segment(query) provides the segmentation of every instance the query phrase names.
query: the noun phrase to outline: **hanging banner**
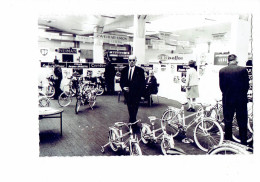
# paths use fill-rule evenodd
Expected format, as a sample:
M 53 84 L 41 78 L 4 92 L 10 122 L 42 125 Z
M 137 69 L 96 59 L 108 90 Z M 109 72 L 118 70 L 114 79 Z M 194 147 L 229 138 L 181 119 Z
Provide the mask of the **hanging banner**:
M 94 38 L 93 37 L 89 37 L 76 35 L 75 40 L 76 41 L 80 41 L 84 42 L 93 43 L 94 42 Z
M 129 42 L 129 37 L 127 36 L 114 35 L 106 34 L 102 34 L 96 33 L 95 35 L 94 33 L 95 39 L 99 39 L 103 40 L 103 43 L 118 44 L 123 44 Z

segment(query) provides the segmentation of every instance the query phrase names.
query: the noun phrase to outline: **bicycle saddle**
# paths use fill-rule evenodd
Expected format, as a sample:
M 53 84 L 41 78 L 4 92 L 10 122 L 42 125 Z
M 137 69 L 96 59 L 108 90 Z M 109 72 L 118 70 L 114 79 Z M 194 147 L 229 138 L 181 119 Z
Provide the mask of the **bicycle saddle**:
M 185 105 L 189 102 L 185 101 L 181 101 L 179 102 L 183 105 Z
M 119 127 L 126 125 L 125 124 L 124 122 L 117 122 L 113 124 L 116 126 Z
M 148 117 L 150 121 L 156 120 L 156 117 L 154 116 L 150 116 Z

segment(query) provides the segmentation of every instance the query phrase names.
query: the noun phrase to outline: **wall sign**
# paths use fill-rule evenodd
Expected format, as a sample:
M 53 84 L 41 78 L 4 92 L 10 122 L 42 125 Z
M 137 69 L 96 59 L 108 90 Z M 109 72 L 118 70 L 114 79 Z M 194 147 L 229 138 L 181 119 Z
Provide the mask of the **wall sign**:
M 46 56 L 48 53 L 48 49 L 40 49 L 41 54 L 44 56 Z
M 59 48 L 58 52 L 61 53 L 75 53 L 76 54 L 77 53 L 77 49 L 69 48 Z
M 105 68 L 106 64 L 100 63 L 91 63 L 90 66 L 90 68 Z
M 175 61 L 179 60 L 183 60 L 183 56 L 177 55 L 169 55 L 171 56 L 164 54 L 160 54 L 160 56 L 159 54 L 157 58 L 162 61 L 171 60 L 177 60 Z
M 67 68 L 89 68 L 89 63 L 67 63 Z

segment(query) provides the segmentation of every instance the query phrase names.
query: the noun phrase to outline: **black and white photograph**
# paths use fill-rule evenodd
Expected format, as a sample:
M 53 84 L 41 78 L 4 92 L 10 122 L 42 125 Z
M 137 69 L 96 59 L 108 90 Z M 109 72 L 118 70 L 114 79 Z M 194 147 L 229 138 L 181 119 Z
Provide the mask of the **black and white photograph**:
M 204 1 L 180 3 L 173 1 L 142 1 L 124 2 L 113 0 L 109 3 L 101 0 L 96 2 L 69 1 L 50 2 L 46 1 L 17 3 L 12 1 L 6 5 L 18 14 L 12 14 L 10 22 L 16 27 L 16 36 L 10 39 L 6 36 L 9 51 L 5 59 L 9 66 L 3 71 L 6 84 L 11 86 L 10 91 L 5 91 L 4 101 L 8 100 L 4 113 L 9 126 L 3 126 L 5 141 L 3 157 L 8 155 L 5 181 L 16 181 L 22 178 L 39 181 L 113 181 L 119 179 L 125 181 L 159 181 L 172 180 L 191 181 L 256 181 L 256 166 L 259 162 L 257 108 L 257 65 L 259 54 L 257 41 L 259 32 L 259 1 L 238 1 L 237 7 L 230 1 L 218 1 L 210 5 Z M 18 171 L 23 177 L 11 175 L 12 164 L 19 163 L 13 172 Z M 28 176 L 22 173 L 27 168 Z M 25 22 L 19 20 L 20 13 Z

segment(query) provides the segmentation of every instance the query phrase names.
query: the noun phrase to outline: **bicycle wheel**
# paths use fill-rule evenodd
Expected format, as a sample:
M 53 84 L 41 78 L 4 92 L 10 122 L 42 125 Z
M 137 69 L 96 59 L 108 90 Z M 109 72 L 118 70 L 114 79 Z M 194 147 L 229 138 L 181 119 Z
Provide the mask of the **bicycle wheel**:
M 164 137 L 161 142 L 161 148 L 163 155 L 167 155 L 167 152 L 170 148 L 171 150 L 171 145 L 169 139 L 168 139 Z
M 232 138 L 237 142 L 241 142 L 239 134 L 239 129 L 236 117 L 235 115 L 234 118 L 232 122 Z M 249 126 L 247 130 L 247 142 L 251 142 L 253 139 L 253 132 L 249 131 L 252 129 L 249 129 Z M 248 117 L 248 127 L 249 125 L 252 125 L 252 118 Z
M 116 152 L 117 150 L 118 152 L 118 143 L 120 142 L 119 135 L 118 131 L 114 129 L 111 129 L 109 132 L 109 143 L 112 150 Z
M 150 138 L 151 130 L 149 126 L 145 124 L 142 124 L 141 133 L 141 139 L 144 144 L 147 144 L 148 143 Z
M 194 140 L 197 146 L 202 150 L 206 152 L 211 148 L 214 146 L 222 144 L 224 136 L 223 135 L 223 131 L 220 125 L 215 121 L 211 118 L 204 118 L 204 120 L 199 122 L 198 123 L 195 127 L 194 132 Z M 208 126 L 212 126 L 210 128 L 210 130 Z
M 81 99 L 77 99 L 75 109 L 75 113 L 78 114 L 81 104 Z
M 138 143 L 132 143 L 131 146 L 130 155 L 137 156 L 141 156 L 142 154 L 141 148 L 140 147 Z
M 238 148 L 240 147 L 236 147 L 229 145 L 222 145 L 224 146 L 219 146 L 215 148 L 214 148 L 210 151 L 207 153 L 210 155 L 227 155 L 242 154 L 251 154 L 245 150 Z
M 171 109 L 168 109 L 163 113 L 161 125 L 162 129 L 166 131 L 167 134 L 171 134 L 174 138 L 175 137 L 179 134 L 179 130 L 178 123 L 180 122 L 179 118 L 181 117 L 179 115 L 175 115 L 178 113 L 176 111 Z
M 98 85 L 97 88 L 97 95 L 102 95 L 104 92 L 104 88 L 100 85 Z
M 42 107 L 49 107 L 50 103 L 49 99 L 45 97 L 40 97 L 39 100 L 39 106 Z
M 59 96 L 58 101 L 59 105 L 63 107 L 65 107 L 69 105 L 72 101 L 72 98 L 70 94 L 68 93 L 70 92 L 64 92 Z
M 51 97 L 53 97 L 55 93 L 55 89 L 54 86 L 50 85 L 48 85 L 48 87 L 46 89 L 46 94 L 45 95 L 50 98 Z
M 96 96 L 91 95 L 89 99 L 89 105 L 92 109 L 93 108 L 96 102 Z

